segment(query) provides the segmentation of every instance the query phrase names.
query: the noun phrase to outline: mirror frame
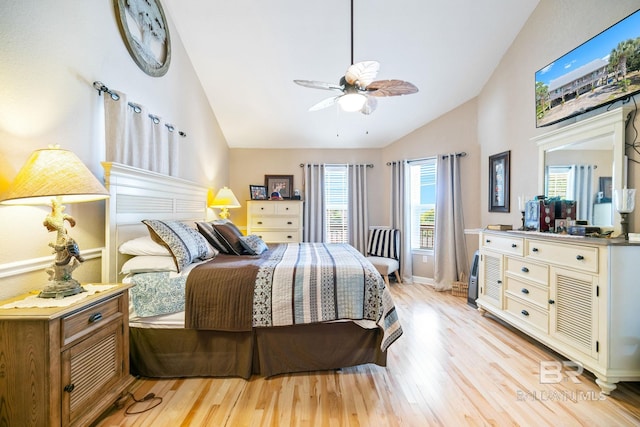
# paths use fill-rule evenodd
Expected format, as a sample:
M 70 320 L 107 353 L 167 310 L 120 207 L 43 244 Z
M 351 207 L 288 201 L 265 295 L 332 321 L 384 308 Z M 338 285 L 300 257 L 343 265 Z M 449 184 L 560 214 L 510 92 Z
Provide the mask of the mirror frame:
M 612 162 L 612 191 L 625 187 L 627 183 L 627 164 L 625 152 L 625 125 L 632 108 L 622 107 L 614 110 L 608 111 L 555 130 L 531 138 L 538 146 L 538 194 L 544 194 L 545 188 L 545 155 L 547 151 L 574 144 L 604 139 L 610 140 L 613 151 Z M 612 228 L 615 236 L 621 232 L 620 214 L 614 208 Z

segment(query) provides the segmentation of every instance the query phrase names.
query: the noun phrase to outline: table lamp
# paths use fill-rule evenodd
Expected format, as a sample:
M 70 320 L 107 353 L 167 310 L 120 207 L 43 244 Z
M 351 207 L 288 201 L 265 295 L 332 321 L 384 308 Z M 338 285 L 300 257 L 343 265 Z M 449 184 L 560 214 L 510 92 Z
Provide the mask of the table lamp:
M 232 190 L 227 187 L 223 187 L 223 188 L 219 190 L 210 206 L 210 207 L 222 209 L 221 210 L 219 217 L 223 219 L 228 219 L 230 215 L 228 208 L 237 208 L 241 207 L 239 202 L 232 191 Z
M 621 214 L 621 236 L 624 236 L 625 240 L 629 240 L 628 231 L 628 214 L 634 211 L 635 203 L 635 189 L 628 189 L 626 188 L 614 190 L 614 201 L 616 210 Z
M 35 151 L 19 172 L 7 192 L 0 197 L 0 204 L 9 205 L 33 205 L 50 204 L 52 210 L 43 223 L 49 232 L 56 232 L 55 240 L 48 244 L 55 254 L 53 264 L 45 270 L 49 277 L 49 282 L 39 295 L 43 298 L 64 298 L 84 291 L 79 282 L 72 278 L 72 272 L 84 260 L 75 241 L 69 236 L 65 227 L 65 220 L 72 228 L 76 223 L 75 219 L 64 213 L 65 208 L 64 203 L 73 203 L 93 201 L 109 198 L 109 193 L 75 154 L 70 151 L 61 149 L 56 146 Z

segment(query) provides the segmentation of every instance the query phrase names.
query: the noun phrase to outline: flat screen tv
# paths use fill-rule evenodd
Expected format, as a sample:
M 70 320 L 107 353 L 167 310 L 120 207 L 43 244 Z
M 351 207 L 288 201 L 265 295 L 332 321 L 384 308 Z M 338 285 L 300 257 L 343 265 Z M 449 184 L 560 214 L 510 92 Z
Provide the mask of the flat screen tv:
M 628 102 L 633 95 L 640 92 L 640 9 L 541 69 L 535 73 L 536 127 L 547 126 L 616 102 Z

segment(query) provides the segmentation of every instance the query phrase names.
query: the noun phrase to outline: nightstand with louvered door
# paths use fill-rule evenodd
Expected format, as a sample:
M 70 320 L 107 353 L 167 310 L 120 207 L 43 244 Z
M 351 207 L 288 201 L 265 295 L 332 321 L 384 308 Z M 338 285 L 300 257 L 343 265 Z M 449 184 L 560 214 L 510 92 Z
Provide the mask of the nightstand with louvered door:
M 267 243 L 290 243 L 302 241 L 302 222 L 303 208 L 302 201 L 294 200 L 285 200 L 281 201 L 249 201 L 247 211 L 247 233 L 258 235 Z
M 117 285 L 112 288 L 86 297 L 75 303 L 64 307 L 30 308 L 14 308 L 0 309 L 0 400 L 5 403 L 0 408 L 0 425 L 67 426 L 87 426 L 124 394 L 134 379 L 129 373 L 128 285 Z

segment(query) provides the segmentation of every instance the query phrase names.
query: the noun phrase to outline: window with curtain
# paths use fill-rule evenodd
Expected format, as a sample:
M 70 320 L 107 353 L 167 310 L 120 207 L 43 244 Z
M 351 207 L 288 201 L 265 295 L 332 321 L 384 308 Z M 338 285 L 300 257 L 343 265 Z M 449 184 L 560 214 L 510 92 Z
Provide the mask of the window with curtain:
M 573 199 L 573 193 L 572 188 L 573 176 L 571 167 L 567 166 L 549 166 L 547 169 L 547 187 L 546 195 L 549 197 L 559 197 L 560 199 L 571 200 Z
M 411 245 L 412 249 L 418 249 L 433 250 L 435 239 L 435 218 L 436 196 L 436 157 L 410 163 L 410 184 L 411 218 Z
M 325 241 L 329 243 L 348 243 L 349 239 L 348 232 L 348 166 L 344 165 L 327 165 L 325 168 L 325 174 L 324 178 L 325 190 L 324 196 L 325 200 L 325 227 L 327 235 Z

